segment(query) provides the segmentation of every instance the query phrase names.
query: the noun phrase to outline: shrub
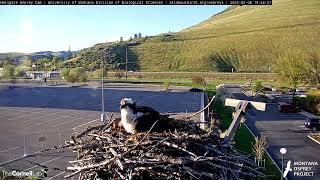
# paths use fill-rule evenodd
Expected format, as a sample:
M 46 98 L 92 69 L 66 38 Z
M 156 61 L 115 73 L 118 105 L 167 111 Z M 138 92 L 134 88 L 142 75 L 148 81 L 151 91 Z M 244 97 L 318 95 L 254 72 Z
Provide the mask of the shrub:
M 258 94 L 263 93 L 263 89 L 264 87 L 262 85 L 262 81 L 255 81 L 253 87 L 252 88 L 252 92 L 255 92 L 253 93 Z
M 114 74 L 115 78 L 118 79 L 122 79 L 125 75 L 126 74 L 122 71 L 116 71 Z
M 71 69 L 65 68 L 61 70 L 61 75 L 62 79 L 67 79 L 69 75 L 70 70 Z
M 20 78 L 24 76 L 25 72 L 24 73 L 23 69 L 16 67 L 18 68 L 15 68 L 14 76 L 18 78 Z
M 293 104 L 306 111 L 312 113 L 316 115 L 320 115 L 320 95 L 319 91 L 309 91 L 307 95 L 307 97 L 294 97 L 293 100 Z
M 79 69 L 78 68 L 74 68 L 70 70 L 68 75 L 66 79 L 67 79 L 68 82 L 74 83 L 78 81 L 79 81 L 80 73 Z
M 171 83 L 170 81 L 164 81 L 162 85 L 164 91 L 168 91 Z
M 87 74 L 85 74 L 87 73 L 83 71 L 80 75 L 79 80 L 81 82 L 84 84 L 87 82 L 88 78 Z
M 197 76 L 195 76 L 191 78 L 193 86 L 194 85 L 205 85 L 205 79 L 201 77 Z

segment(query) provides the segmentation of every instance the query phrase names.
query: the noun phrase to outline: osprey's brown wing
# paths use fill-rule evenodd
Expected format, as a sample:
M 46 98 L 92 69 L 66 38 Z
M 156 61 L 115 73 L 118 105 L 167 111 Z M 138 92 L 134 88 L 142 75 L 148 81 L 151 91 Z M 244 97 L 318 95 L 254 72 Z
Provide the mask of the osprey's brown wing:
M 139 117 L 138 116 L 136 120 L 135 118 L 135 128 L 136 132 L 145 132 L 149 130 L 156 121 L 158 121 L 154 126 L 152 130 L 153 131 L 164 131 L 160 129 L 162 129 L 165 127 L 162 127 L 160 121 L 157 120 L 160 120 L 160 113 L 152 108 L 151 107 L 143 106 L 137 106 L 136 108 L 136 112 L 137 114 L 142 113 L 143 115 Z
M 137 106 L 136 109 L 137 114 L 139 112 L 145 114 L 151 114 L 158 115 L 159 117 L 159 112 L 150 107 L 144 106 Z

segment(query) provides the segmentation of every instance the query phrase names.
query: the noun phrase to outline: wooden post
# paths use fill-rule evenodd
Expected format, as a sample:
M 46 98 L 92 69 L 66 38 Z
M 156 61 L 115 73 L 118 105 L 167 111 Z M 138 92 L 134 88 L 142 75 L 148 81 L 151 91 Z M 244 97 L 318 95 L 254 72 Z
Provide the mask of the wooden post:
M 233 120 L 227 131 L 223 142 L 228 144 L 229 143 L 231 142 L 235 133 L 235 132 L 239 126 L 240 123 L 243 118 L 244 120 L 244 117 L 247 111 L 251 106 L 258 110 L 263 111 L 265 111 L 266 105 L 266 103 L 257 102 L 251 101 L 242 100 L 226 98 L 225 103 L 226 106 L 230 106 L 235 107 L 236 110 L 233 117 Z

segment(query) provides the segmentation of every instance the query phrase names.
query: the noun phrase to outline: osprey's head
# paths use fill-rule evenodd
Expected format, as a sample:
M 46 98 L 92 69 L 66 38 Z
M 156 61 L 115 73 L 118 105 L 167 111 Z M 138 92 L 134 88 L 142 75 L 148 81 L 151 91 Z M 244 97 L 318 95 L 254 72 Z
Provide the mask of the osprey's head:
M 130 109 L 135 110 L 136 106 L 136 103 L 130 98 L 125 98 L 121 100 L 120 103 L 120 109 L 128 108 L 132 108 Z

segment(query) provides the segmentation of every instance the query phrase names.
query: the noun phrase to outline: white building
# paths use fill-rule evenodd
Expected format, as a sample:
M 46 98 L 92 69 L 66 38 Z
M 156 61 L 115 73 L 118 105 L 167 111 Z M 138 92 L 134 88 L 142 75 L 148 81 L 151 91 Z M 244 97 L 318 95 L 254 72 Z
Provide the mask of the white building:
M 39 78 L 41 79 L 46 77 L 49 78 L 58 78 L 60 75 L 60 71 L 27 71 L 26 74 L 26 76 L 33 79 L 37 79 Z

